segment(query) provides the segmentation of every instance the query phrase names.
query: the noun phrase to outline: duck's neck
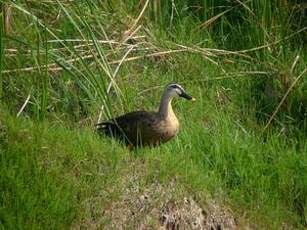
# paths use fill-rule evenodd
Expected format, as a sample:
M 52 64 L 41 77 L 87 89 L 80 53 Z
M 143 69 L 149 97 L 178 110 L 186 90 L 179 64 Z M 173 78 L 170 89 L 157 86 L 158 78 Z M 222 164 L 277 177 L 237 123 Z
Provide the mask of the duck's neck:
M 170 116 L 171 116 L 175 115 L 173 111 L 171 103 L 173 98 L 174 97 L 167 92 L 165 92 L 162 96 L 158 113 L 162 119 L 166 119 Z

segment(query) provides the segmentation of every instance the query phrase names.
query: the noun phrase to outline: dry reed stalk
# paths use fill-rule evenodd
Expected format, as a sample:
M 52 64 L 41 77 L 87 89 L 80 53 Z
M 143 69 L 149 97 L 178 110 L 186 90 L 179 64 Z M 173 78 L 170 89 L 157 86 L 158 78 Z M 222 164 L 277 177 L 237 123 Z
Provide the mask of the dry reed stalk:
M 191 80 L 182 81 L 180 82 L 184 84 L 187 83 L 195 82 L 198 83 L 205 82 L 218 80 L 222 80 L 227 79 L 236 78 L 236 76 L 225 76 L 223 75 L 222 77 L 208 78 L 207 79 Z M 263 75 L 267 75 L 268 73 L 269 72 L 259 71 L 249 71 L 247 72 L 231 72 L 227 74 L 230 75 L 244 75 L 248 74 L 253 75 L 258 74 Z M 164 87 L 164 85 L 157 85 L 143 90 L 138 93 L 138 95 L 141 95 L 147 92 L 158 89 Z
M 16 116 L 19 117 L 20 115 L 23 111 L 28 103 L 30 99 L 31 95 L 29 94 L 22 106 L 18 112 Z
M 49 63 L 51 64 L 40 66 L 41 67 L 34 66 L 17 69 L 4 70 L 0 73 L 5 74 L 7 74 L 19 72 L 30 72 L 38 69 L 39 68 L 48 68 L 50 72 L 51 71 L 55 71 L 62 70 L 63 68 L 57 66 L 57 63 Z M 152 57 L 166 55 L 166 54 L 182 52 L 185 50 L 181 49 L 179 50 L 171 50 L 153 53 L 141 56 L 137 56 L 124 59 L 123 62 L 133 61 L 136 60 L 141 59 L 145 57 Z M 73 63 L 82 59 L 84 60 L 94 58 L 95 55 L 97 56 L 99 54 L 90 54 L 81 57 L 65 60 L 65 63 Z M 108 62 L 108 64 L 117 64 L 123 61 L 122 60 L 122 59 L 118 60 Z M 133 46 L 133 50 L 136 47 L 138 46 Z M 117 49 L 121 49 L 123 48 L 119 48 Z M 128 52 L 130 53 L 132 50 Z
M 12 15 L 12 8 L 10 4 L 6 3 L 4 3 L 3 11 L 4 17 L 4 30 L 6 34 L 9 34 L 11 31 Z
M 276 108 L 275 109 L 272 115 L 271 115 L 269 120 L 264 128 L 263 132 L 264 131 L 268 128 L 268 127 L 278 112 L 280 108 L 284 102 L 291 91 L 301 78 L 307 71 L 307 68 L 305 68 L 301 73 L 293 82 L 286 92 Z
M 296 65 L 297 65 L 298 61 L 300 57 L 301 56 L 297 55 L 292 65 L 291 64 L 290 73 L 292 75 Z
M 273 46 L 283 41 L 287 40 L 296 35 L 306 30 L 307 28 L 307 26 L 283 38 L 271 43 L 264 45 L 256 47 L 249 49 L 237 51 L 234 52 L 241 53 L 246 53 L 255 51 L 260 50 L 266 48 L 270 48 L 268 47 Z
M 127 32 L 127 33 L 129 36 L 131 32 L 136 30 L 135 29 L 135 28 L 140 20 L 143 16 L 148 5 L 149 1 L 150 0 L 147 0 L 144 5 L 140 13 L 137 18 L 134 22 L 134 23 Z
M 5 74 L 20 72 L 29 72 L 42 68 L 48 68 L 49 70 L 52 69 L 57 68 L 57 63 L 51 63 L 47 65 L 43 65 L 39 67 L 37 66 L 35 66 L 27 67 L 19 69 L 4 70 L 0 73 Z M 79 60 L 84 59 L 82 60 L 93 58 L 93 54 L 81 57 L 71 59 L 64 61 L 67 63 L 73 63 Z M 64 68 L 60 67 L 58 67 L 62 70 Z
M 194 29 L 193 28 L 192 32 L 198 32 L 208 27 L 209 26 L 225 14 L 231 10 L 233 9 L 229 9 L 227 10 L 226 10 L 214 16 L 202 23 Z
M 170 50 L 158 52 L 145 55 L 140 56 L 136 56 L 128 58 L 125 59 L 124 62 L 133 61 L 141 59 L 145 57 L 157 57 L 162 56 L 173 53 L 177 53 L 186 51 L 186 49 L 179 49 L 175 50 Z M 122 60 L 117 60 L 109 62 L 111 64 L 116 64 L 120 62 Z
M 92 40 L 84 39 L 62 39 L 58 40 L 48 40 L 47 43 L 55 43 L 70 42 L 74 42 L 90 44 L 92 43 Z M 100 44 L 119 44 L 119 42 L 117 42 L 114 40 L 97 40 L 96 42 Z
M 107 88 L 106 94 L 110 94 L 109 93 L 112 87 L 115 82 L 115 78 L 117 75 L 121 66 L 122 65 L 129 54 L 137 45 L 132 45 L 124 55 L 118 64 L 114 72 L 113 71 L 113 75 Z M 104 111 L 104 106 L 105 102 L 104 101 L 101 107 L 100 112 L 99 114 L 97 123 L 100 123 L 102 117 L 103 109 Z
M 129 34 L 126 34 L 124 38 L 120 44 L 119 42 L 119 46 L 120 46 L 125 43 L 130 39 L 134 36 L 132 35 L 134 35 L 140 30 L 142 26 L 140 24 L 136 29 L 131 32 L 129 30 Z

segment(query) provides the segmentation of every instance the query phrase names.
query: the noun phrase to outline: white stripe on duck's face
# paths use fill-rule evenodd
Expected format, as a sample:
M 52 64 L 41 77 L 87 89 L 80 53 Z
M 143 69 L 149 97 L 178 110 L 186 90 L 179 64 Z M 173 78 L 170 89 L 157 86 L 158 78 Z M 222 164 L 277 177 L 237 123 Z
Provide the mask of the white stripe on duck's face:
M 166 88 L 169 93 L 172 97 L 176 97 L 180 95 L 185 92 L 185 91 L 182 86 L 181 86 L 178 84 L 168 84 Z
M 169 84 L 166 88 L 166 90 L 167 94 L 171 97 L 175 97 L 179 96 L 188 100 L 196 101 L 195 100 L 192 96 L 191 96 L 187 94 L 183 88 L 183 87 L 178 84 Z

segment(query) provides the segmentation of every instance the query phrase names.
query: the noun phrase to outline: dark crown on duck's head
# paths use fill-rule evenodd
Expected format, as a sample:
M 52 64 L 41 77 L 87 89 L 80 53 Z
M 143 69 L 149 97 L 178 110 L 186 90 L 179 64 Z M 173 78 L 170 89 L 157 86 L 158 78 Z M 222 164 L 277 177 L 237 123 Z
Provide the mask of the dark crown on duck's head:
M 166 88 L 167 91 L 172 91 L 176 92 L 178 96 L 185 98 L 185 99 L 195 101 L 195 98 L 194 98 L 186 93 L 186 92 L 182 86 L 178 84 L 174 83 L 171 83 L 167 85 Z

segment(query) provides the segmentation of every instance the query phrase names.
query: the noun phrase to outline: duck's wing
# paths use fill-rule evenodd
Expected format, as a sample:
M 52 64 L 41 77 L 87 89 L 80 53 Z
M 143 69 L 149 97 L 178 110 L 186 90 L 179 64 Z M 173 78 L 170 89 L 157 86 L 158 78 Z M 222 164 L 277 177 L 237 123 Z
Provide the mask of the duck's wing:
M 157 115 L 153 112 L 141 111 L 135 111 L 123 115 L 105 122 L 97 124 L 97 131 L 103 133 L 108 136 L 119 138 L 125 140 L 125 142 L 135 144 L 138 142 L 138 136 L 139 132 L 143 130 L 147 130 L 156 123 L 157 119 Z

